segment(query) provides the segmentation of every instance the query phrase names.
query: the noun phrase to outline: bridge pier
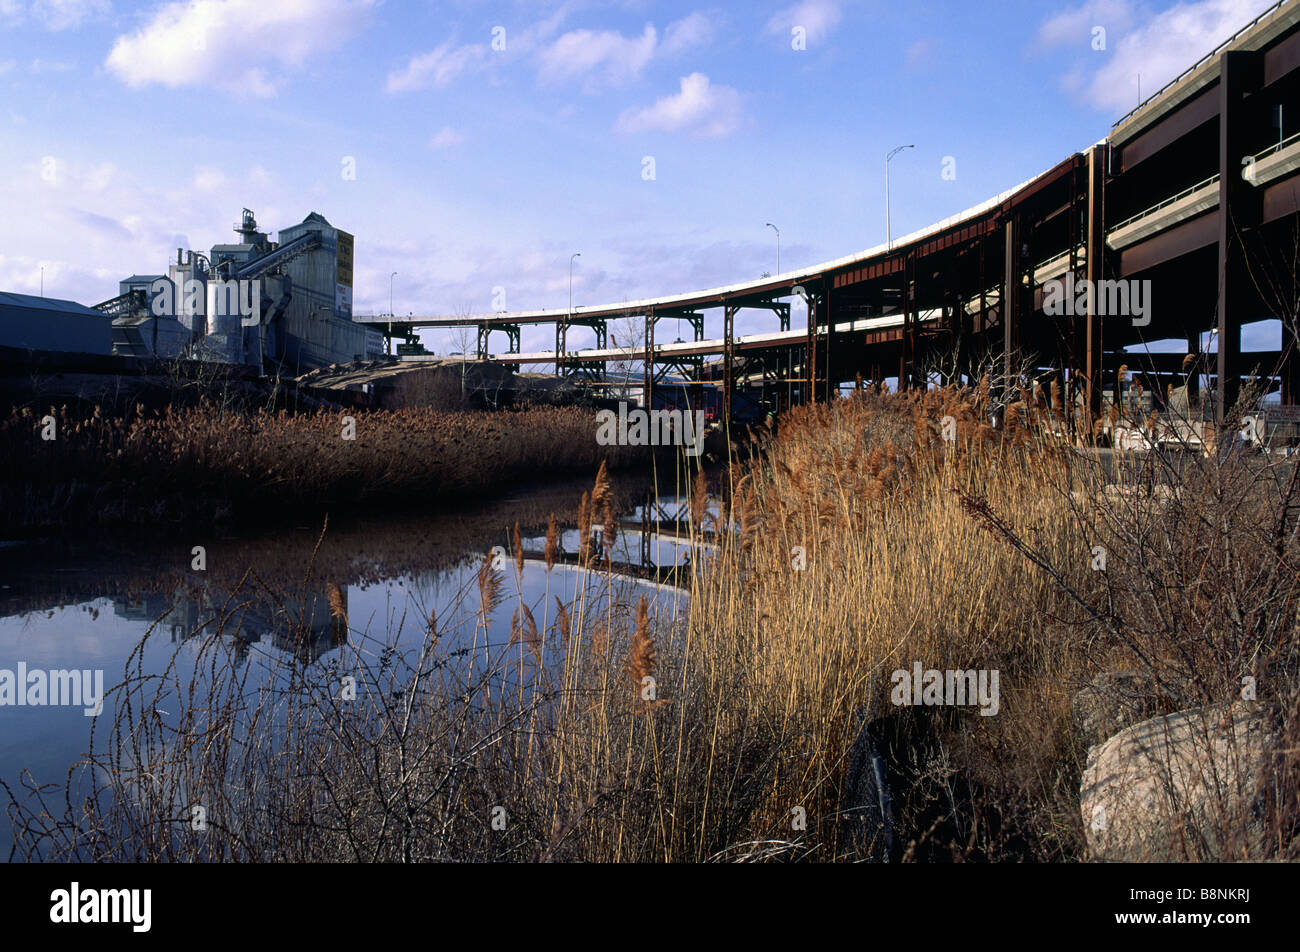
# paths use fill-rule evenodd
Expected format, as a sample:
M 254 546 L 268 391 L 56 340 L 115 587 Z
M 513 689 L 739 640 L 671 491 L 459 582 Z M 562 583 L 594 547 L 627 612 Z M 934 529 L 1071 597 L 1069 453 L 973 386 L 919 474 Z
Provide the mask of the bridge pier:
M 1218 293 L 1216 309 L 1217 350 L 1216 369 L 1216 423 L 1222 426 L 1230 422 L 1232 411 L 1240 393 L 1242 312 L 1251 286 L 1247 263 L 1249 242 L 1260 219 L 1258 195 L 1243 178 L 1241 158 L 1250 151 L 1245 137 L 1248 105 L 1244 100 L 1262 86 L 1262 63 L 1259 53 L 1234 49 L 1220 55 L 1219 112 L 1219 166 Z
M 1086 256 L 1087 279 L 1094 290 L 1104 277 L 1106 251 L 1104 205 L 1106 169 L 1110 146 L 1102 142 L 1090 150 L 1088 164 L 1088 222 Z M 1084 439 L 1092 440 L 1092 423 L 1101 416 L 1102 398 L 1103 338 L 1096 294 L 1088 294 L 1085 312 L 1085 331 L 1084 385 L 1086 397 L 1085 425 L 1089 428 Z
M 738 308 L 730 304 L 724 304 L 724 325 L 723 338 L 724 342 L 722 403 L 723 421 L 725 429 L 730 430 L 732 411 L 732 399 L 734 387 L 734 321 L 735 313 Z
M 655 327 L 657 320 L 655 312 L 651 310 L 644 318 L 644 340 L 643 381 L 643 405 L 646 410 L 652 410 L 654 406 L 653 401 L 653 389 L 655 381 Z

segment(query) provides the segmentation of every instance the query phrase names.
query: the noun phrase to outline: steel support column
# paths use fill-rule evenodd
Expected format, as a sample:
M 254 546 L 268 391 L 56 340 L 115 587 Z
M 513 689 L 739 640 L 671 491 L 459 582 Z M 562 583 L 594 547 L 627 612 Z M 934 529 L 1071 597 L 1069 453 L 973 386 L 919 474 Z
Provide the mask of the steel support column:
M 654 367 L 655 363 L 655 331 L 656 317 L 653 310 L 645 316 L 645 348 L 643 364 L 644 379 L 643 390 L 643 406 L 648 410 L 653 408 L 653 390 L 655 379 Z
M 911 388 L 913 384 L 914 342 L 914 290 L 912 280 L 912 264 L 911 255 L 903 257 L 903 264 L 901 276 L 900 305 L 903 319 L 901 331 L 898 386 L 900 392 Z
M 1019 354 L 1019 326 L 1022 303 L 1022 266 L 1020 248 L 1020 217 L 1014 213 L 1004 221 L 1004 271 L 1002 292 L 1003 368 L 1003 384 L 1008 392 L 1007 400 L 1011 399 L 1015 382 L 1012 377 L 1016 373 Z
M 1095 289 L 1104 276 L 1105 241 L 1104 200 L 1108 144 L 1102 143 L 1091 148 L 1089 155 L 1088 173 L 1086 270 L 1090 286 Z M 1085 318 L 1086 326 L 1083 336 L 1085 342 L 1084 383 L 1088 418 L 1086 422 L 1090 439 L 1092 422 L 1100 416 L 1102 400 L 1102 378 L 1103 346 L 1102 329 L 1097 309 L 1097 294 L 1088 294 Z
M 731 410 L 734 374 L 734 318 L 736 307 L 726 303 L 724 307 L 724 340 L 722 405 L 724 425 L 729 429 L 731 418 Z
M 838 394 L 838 388 L 833 381 L 832 360 L 832 350 L 834 334 L 834 321 L 831 309 L 832 282 L 828 280 L 825 285 L 821 298 L 825 313 L 827 330 L 825 351 L 826 383 L 825 398 L 828 403 L 832 400 L 832 394 Z
M 817 319 L 818 313 L 815 296 L 810 292 L 806 292 L 805 300 L 807 308 L 807 339 L 804 366 L 804 373 L 805 381 L 803 389 L 805 403 L 815 403 L 817 399 L 816 389 L 817 365 Z
M 1219 207 L 1216 391 L 1216 423 L 1227 424 L 1240 391 L 1242 311 L 1250 280 L 1246 267 L 1245 242 L 1248 230 L 1258 222 L 1247 206 L 1255 196 L 1244 194 L 1250 184 L 1242 179 L 1242 157 L 1247 154 L 1247 107 L 1242 99 L 1258 89 L 1262 79 L 1262 62 L 1257 52 L 1237 50 L 1225 52 L 1220 56 L 1219 107 Z

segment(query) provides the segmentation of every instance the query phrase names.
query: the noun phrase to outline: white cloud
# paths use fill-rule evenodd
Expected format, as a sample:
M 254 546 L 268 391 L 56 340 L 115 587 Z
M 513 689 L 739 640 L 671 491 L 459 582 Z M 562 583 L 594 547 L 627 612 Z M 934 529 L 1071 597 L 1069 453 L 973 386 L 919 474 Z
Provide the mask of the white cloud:
M 809 42 L 813 42 L 825 38 L 842 18 L 842 0 L 803 0 L 774 14 L 768 24 L 767 32 L 789 36 L 793 28 L 802 27 Z
M 1036 41 L 1040 48 L 1047 49 L 1073 44 L 1090 49 L 1093 28 L 1100 26 L 1106 30 L 1108 41 L 1111 33 L 1118 33 L 1129 28 L 1136 16 L 1132 0 L 1088 0 L 1078 7 L 1062 11 L 1044 22 L 1037 32 Z
M 1214 48 L 1272 4 L 1275 0 L 1195 0 L 1178 4 L 1149 18 L 1142 24 L 1117 37 L 1108 26 L 1107 53 L 1088 53 L 1101 61 L 1089 81 L 1078 74 L 1067 74 L 1066 84 L 1076 84 L 1083 98 L 1097 108 L 1124 113 L 1137 104 L 1139 74 L 1143 96 L 1148 96 Z M 1081 36 L 1070 32 L 1086 21 L 1079 19 L 1077 10 L 1049 20 L 1039 32 L 1040 41 L 1063 42 L 1065 37 L 1076 40 L 1087 50 L 1092 24 L 1088 24 Z M 1103 7 L 1112 7 L 1118 16 L 1123 4 L 1109 4 L 1104 0 L 1095 0 L 1081 9 L 1091 11 Z
M 456 47 L 449 41 L 429 52 L 412 57 L 404 70 L 390 72 L 387 79 L 387 92 L 392 93 L 414 91 L 430 87 L 442 87 L 465 72 L 481 68 L 486 64 L 489 53 L 488 47 L 480 43 Z
M 429 147 L 436 150 L 447 150 L 452 149 L 464 143 L 466 136 L 449 126 L 444 126 L 429 139 Z
M 144 27 L 132 34 L 118 37 L 105 63 L 110 72 L 133 88 L 155 83 L 167 86 L 208 85 L 262 98 L 274 95 L 287 72 L 300 68 L 313 57 L 336 47 L 364 26 L 375 0 L 194 0 L 164 4 Z
M 616 31 L 575 30 L 563 35 L 539 54 L 539 76 L 543 81 L 554 82 L 569 80 L 599 72 L 614 86 L 638 76 L 654 55 L 658 41 L 657 31 L 652 24 L 647 24 L 639 37 L 629 38 Z
M 905 52 L 905 65 L 909 67 L 923 66 L 932 61 L 936 46 L 934 39 L 930 37 L 922 37 L 909 45 Z
M 226 179 L 224 173 L 219 169 L 208 165 L 196 168 L 193 180 L 194 189 L 207 192 L 216 190 L 225 184 Z
M 118 179 L 119 168 L 112 162 L 97 163 L 93 162 L 71 161 L 62 156 L 45 155 L 39 161 L 25 166 L 23 176 L 14 181 L 17 187 L 28 190 L 33 182 L 49 188 L 60 189 L 67 187 L 87 193 L 89 198 L 104 191 Z M 25 121 L 15 116 L 16 121 Z
M 719 137 L 727 135 L 739 126 L 741 111 L 741 97 L 736 89 L 721 85 L 712 85 L 706 75 L 696 72 L 680 79 L 680 93 L 659 99 L 652 106 L 625 111 L 616 122 L 616 129 L 624 133 L 637 133 L 653 131 L 689 133 L 701 137 Z
M 0 0 L 0 17 L 14 25 L 22 24 L 28 17 L 47 30 L 58 31 L 79 27 L 83 22 L 106 15 L 110 9 L 109 0 L 31 0 L 30 4 L 18 0 Z
M 712 39 L 715 31 L 714 26 L 708 17 L 697 11 L 680 20 L 670 24 L 665 31 L 661 50 L 664 55 L 675 55 L 693 47 L 707 45 Z
M 475 43 L 458 46 L 449 40 L 431 51 L 412 56 L 404 69 L 390 71 L 387 80 L 388 93 L 408 92 L 445 85 L 462 75 L 479 72 L 486 69 L 495 62 L 505 62 L 517 60 L 534 52 L 541 43 L 554 34 L 569 12 L 569 4 L 563 4 L 548 17 L 521 30 L 506 30 L 504 50 L 491 49 L 487 43 Z
M 484 71 L 497 61 L 528 60 L 536 68 L 539 81 L 554 84 L 581 80 L 589 91 L 603 85 L 619 86 L 640 76 L 653 60 L 677 55 L 711 41 L 715 31 L 713 21 L 698 11 L 671 23 L 661 36 L 655 25 L 647 23 L 640 35 L 627 36 L 616 30 L 577 29 L 552 39 L 569 10 L 564 5 L 548 18 L 519 31 L 506 33 L 504 51 L 491 50 L 487 43 L 456 45 L 450 40 L 431 51 L 411 57 L 406 66 L 388 73 L 387 88 L 390 94 L 444 86 L 461 76 Z
M 88 164 L 83 168 L 78 170 L 82 187 L 86 190 L 92 192 L 102 192 L 112 183 L 117 173 L 117 167 L 110 162 Z
M 36 75 L 52 73 L 59 73 L 70 72 L 75 68 L 73 63 L 61 61 L 50 61 L 36 58 L 29 65 L 28 69 L 31 74 Z

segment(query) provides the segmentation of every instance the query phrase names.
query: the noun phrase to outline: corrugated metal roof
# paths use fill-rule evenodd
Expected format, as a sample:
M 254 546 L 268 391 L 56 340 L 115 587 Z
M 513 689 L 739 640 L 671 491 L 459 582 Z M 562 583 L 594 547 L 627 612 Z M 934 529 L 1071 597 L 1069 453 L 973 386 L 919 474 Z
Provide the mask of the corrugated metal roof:
M 81 314 L 107 320 L 107 316 L 101 312 L 73 301 L 8 292 L 0 292 L 0 307 L 54 311 Z

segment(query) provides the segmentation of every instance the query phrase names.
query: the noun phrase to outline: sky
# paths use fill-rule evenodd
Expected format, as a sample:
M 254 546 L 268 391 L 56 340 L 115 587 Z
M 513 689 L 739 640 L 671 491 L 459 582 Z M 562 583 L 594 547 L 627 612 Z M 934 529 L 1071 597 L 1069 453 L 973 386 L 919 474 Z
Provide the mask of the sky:
M 776 271 L 778 229 L 782 272 L 861 251 L 886 240 L 885 153 L 912 144 L 890 163 L 890 218 L 894 237 L 935 223 L 1023 182 L 1104 137 L 1115 120 L 1268 7 L 1274 0 L 1088 0 L 1080 4 L 1019 0 L 809 0 L 741 3 L 356 0 L 193 0 L 147 4 L 110 0 L 0 0 L 0 291 L 39 293 L 64 298 L 91 305 L 116 295 L 118 280 L 132 273 L 162 273 L 177 250 L 229 242 L 244 206 L 273 234 L 315 211 L 356 237 L 354 311 L 388 313 L 408 314 L 450 314 L 567 306 L 571 279 L 574 305 L 609 303 L 730 284 Z M 775 330 L 771 316 L 742 311 L 738 333 Z M 553 331 L 525 328 L 524 350 L 550 348 Z M 460 346 L 448 332 L 426 331 L 426 344 L 442 353 Z M 588 330 L 574 330 L 569 347 L 590 346 Z

